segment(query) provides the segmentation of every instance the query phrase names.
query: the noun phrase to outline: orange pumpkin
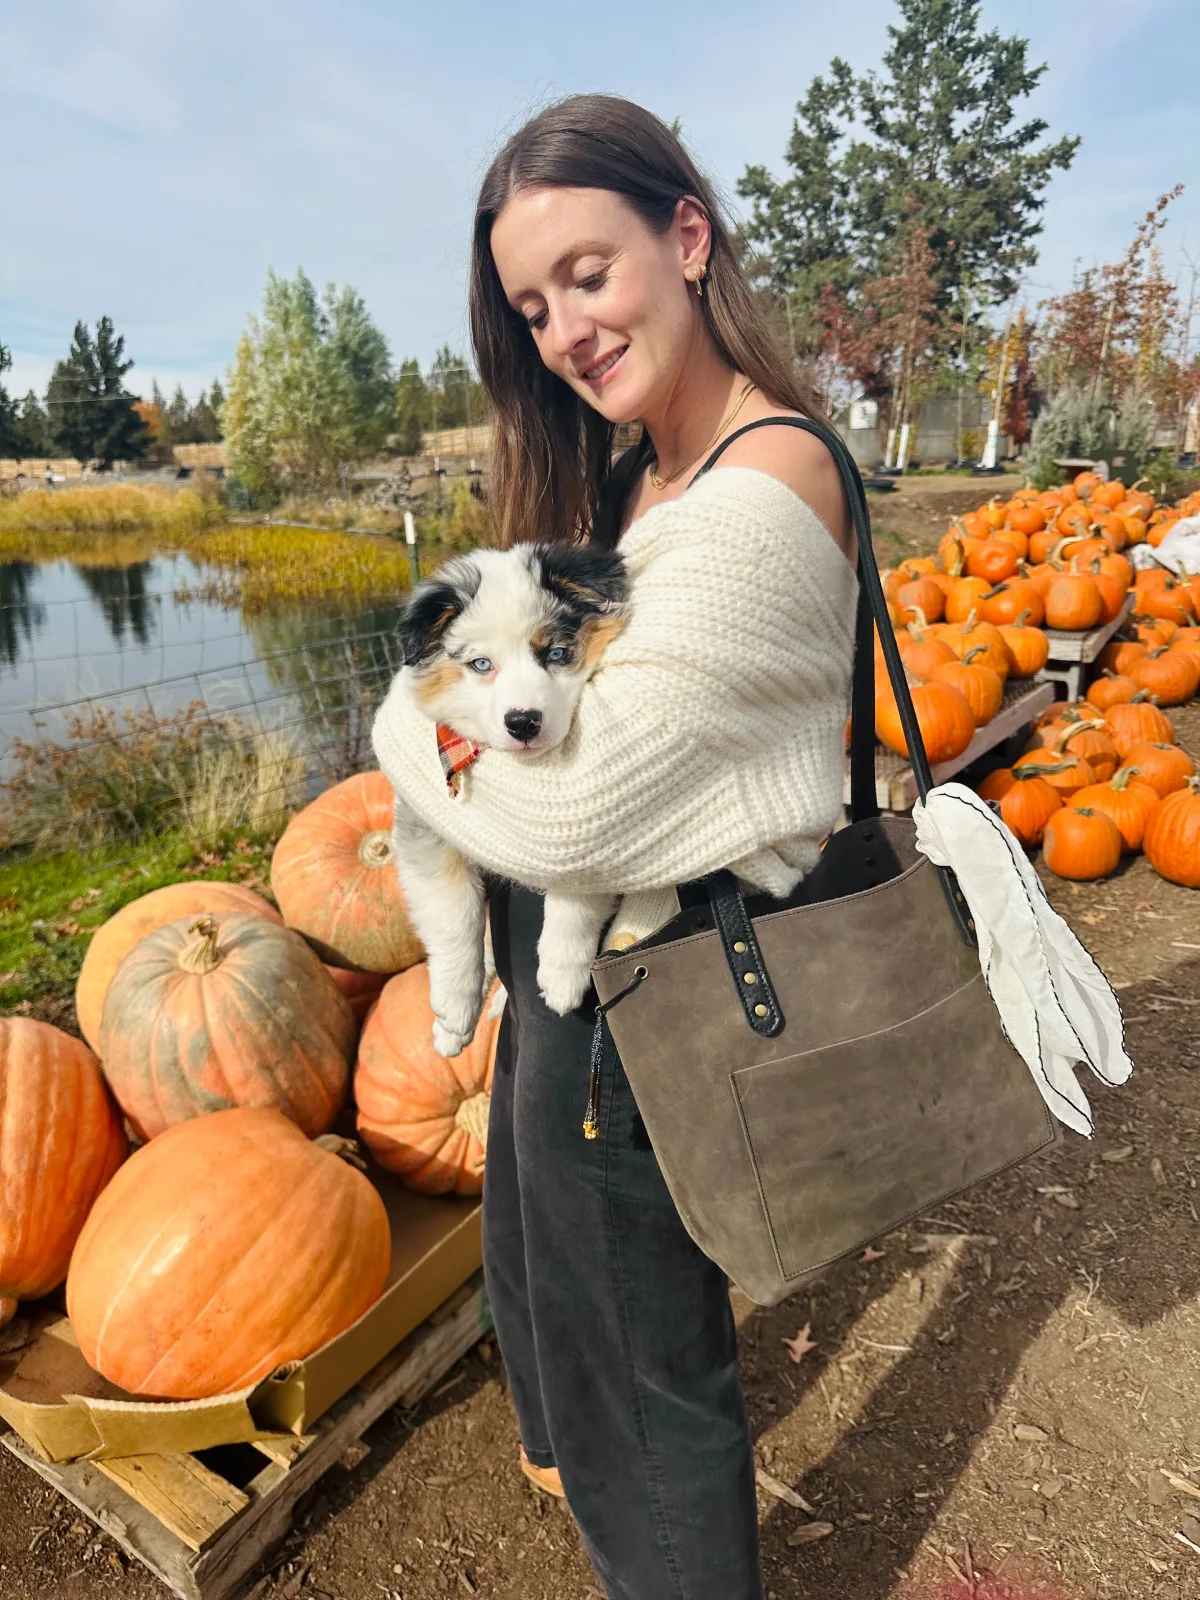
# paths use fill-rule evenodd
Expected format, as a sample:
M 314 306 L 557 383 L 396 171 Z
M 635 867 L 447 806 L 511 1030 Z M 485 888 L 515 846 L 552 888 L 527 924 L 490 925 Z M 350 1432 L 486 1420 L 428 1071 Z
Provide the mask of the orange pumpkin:
M 432 1044 L 433 1013 L 429 1002 L 428 967 L 423 963 L 390 980 L 364 1026 L 354 1084 L 360 1134 L 381 1166 L 400 1175 L 406 1184 L 425 1193 L 478 1194 L 482 1188 L 490 1094 L 499 1028 L 491 1003 L 485 1004 L 473 1041 L 459 1056 L 448 1060 L 437 1055 Z
M 1028 537 L 1043 530 L 1045 526 L 1045 515 L 1036 505 L 1023 505 L 1009 510 L 1008 521 L 1010 527 Z
M 901 584 L 895 593 L 895 602 L 900 623 L 910 623 L 920 619 L 926 622 L 935 622 L 941 619 L 944 610 L 945 596 L 941 587 L 930 576 L 920 575 Z
M 1169 717 L 1155 705 L 1143 689 L 1127 704 L 1111 706 L 1105 716 L 1111 738 L 1122 760 L 1126 760 L 1131 747 L 1143 742 L 1174 743 L 1174 727 Z
M 982 619 L 998 627 L 1015 622 L 1020 616 L 1036 626 L 1044 619 L 1044 602 L 1036 585 L 1030 579 L 1014 577 L 998 585 L 983 597 L 979 608 Z
M 991 585 L 997 584 L 1016 573 L 1019 557 L 1018 552 L 1012 544 L 998 538 L 989 538 L 976 547 L 967 557 L 966 569 L 969 576 L 985 579 Z
M 1095 627 L 1103 614 L 1103 601 L 1096 583 L 1088 576 L 1080 574 L 1063 574 L 1056 578 L 1046 591 L 1044 598 L 1046 626 L 1052 629 L 1067 631 L 1084 631 Z
M 1125 603 L 1127 590 L 1127 585 L 1116 576 L 1102 570 L 1098 561 L 1092 561 L 1087 574 L 1100 593 L 1102 606 L 1100 623 L 1108 623 L 1118 617 Z
M 1144 853 L 1156 871 L 1167 880 L 1188 888 L 1200 888 L 1200 781 L 1192 777 L 1185 788 L 1173 792 L 1160 803 L 1149 820 L 1143 840 Z
M 983 800 L 991 802 L 999 802 L 1012 786 L 1015 781 L 1013 770 L 1009 767 L 1002 767 L 992 771 L 977 784 L 976 791 Z
M 409 922 L 396 871 L 392 844 L 393 792 L 386 778 L 377 771 L 355 776 L 329 789 L 293 817 L 275 849 L 271 869 L 271 886 L 287 924 L 305 935 L 324 960 L 340 966 L 390 974 L 420 961 L 423 951 Z
M 958 580 L 947 590 L 944 615 L 948 624 L 960 624 L 977 611 L 983 599 L 994 586 L 982 577 L 965 577 Z
M 1125 758 L 1127 764 L 1137 767 L 1144 782 L 1153 788 L 1161 798 L 1184 787 L 1197 770 L 1190 756 L 1177 745 L 1155 741 L 1147 741 L 1133 745 Z
M 1036 764 L 1012 769 L 1012 782 L 998 800 L 1001 818 L 1022 845 L 1030 849 L 1040 843 L 1049 820 L 1063 805 L 1062 796 Z
M 278 1111 L 238 1107 L 177 1125 L 132 1156 L 95 1205 L 76 1246 L 67 1283 L 67 1307 L 79 1348 L 91 1366 L 129 1393 L 178 1400 L 201 1399 L 246 1388 L 287 1362 L 304 1359 L 354 1323 L 382 1294 L 391 1266 L 391 1242 L 386 1210 L 377 1189 L 339 1153 L 354 1145 L 334 1136 L 314 1143 Z
M 1085 699 L 1103 715 L 1111 706 L 1130 702 L 1138 692 L 1139 686 L 1132 678 L 1114 673 L 1106 668 L 1102 675 L 1091 684 L 1086 692 Z
M 1066 804 L 1073 806 L 1082 806 L 1108 815 L 1117 826 L 1126 852 L 1136 851 L 1140 847 L 1149 817 L 1159 803 L 1160 795 L 1140 777 L 1140 769 L 1135 765 L 1127 765 L 1119 769 L 1108 782 L 1091 785 L 1071 796 Z
M 1089 881 L 1108 876 L 1116 869 L 1123 851 L 1122 835 L 1112 818 L 1103 812 L 1089 808 L 1067 805 L 1049 820 L 1043 839 L 1043 857 L 1048 867 L 1059 877 L 1079 881 Z
M 979 644 L 960 661 L 956 660 L 937 666 L 930 675 L 930 682 L 947 683 L 961 692 L 968 702 L 976 725 L 982 725 L 991 720 L 1000 710 L 1004 696 L 1004 682 L 986 663 L 987 647 Z
M 1152 651 L 1132 668 L 1129 675 L 1141 689 L 1151 694 L 1158 703 L 1167 706 L 1183 704 L 1195 694 L 1200 677 L 1200 670 L 1189 653 L 1160 646 Z
M 1030 766 L 1065 798 L 1096 781 L 1096 775 L 1086 760 L 1065 750 L 1040 748 L 1023 753 L 1013 764 L 1014 777 Z
M 1135 612 L 1128 618 L 1138 642 L 1144 645 L 1148 652 L 1153 649 L 1170 644 L 1178 631 L 1177 625 L 1166 618 L 1151 618 L 1143 613 Z
M 388 979 L 386 974 L 363 972 L 325 964 L 324 969 L 348 1003 L 357 1026 L 361 1026 Z
M 1100 658 L 1101 666 L 1121 675 L 1127 675 L 1134 664 L 1148 654 L 1147 647 L 1138 641 L 1116 639 L 1105 647 Z
M 954 653 L 946 642 L 927 631 L 922 620 L 909 624 L 908 628 L 897 635 L 897 642 L 900 648 L 906 671 L 918 681 L 926 681 L 938 665 L 955 660 Z M 881 686 L 883 679 L 877 675 L 877 689 Z
M 75 988 L 76 1013 L 80 1030 L 93 1050 L 98 1050 L 104 1001 L 113 976 L 128 953 L 144 938 L 167 924 L 186 917 L 233 912 L 259 915 L 278 925 L 284 920 L 266 900 L 245 887 L 229 883 L 192 880 L 151 891 L 121 908 L 92 935 Z
M 1040 627 L 1029 626 L 1029 613 L 1024 613 L 1013 623 L 1000 625 L 999 630 L 1012 662 L 1011 677 L 1022 678 L 1033 676 L 1045 666 L 1049 655 L 1049 641 Z
M 0 1018 L 0 1327 L 12 1319 L 19 1300 L 39 1298 L 63 1282 L 74 1245 L 95 1200 L 127 1155 L 127 1146 L 121 1118 L 108 1092 L 96 1058 L 83 1043 L 51 1025 L 21 1017 Z
M 973 610 L 961 625 L 947 628 L 941 635 L 960 659 L 981 645 L 986 649 L 985 662 L 1005 681 L 1010 673 L 1012 663 L 1003 636 L 997 627 L 978 618 Z
M 1058 740 L 1058 748 L 1069 751 L 1084 758 L 1092 768 L 1098 781 L 1105 782 L 1113 776 L 1119 764 L 1119 758 L 1103 718 L 1080 720 L 1063 732 Z
M 910 685 L 911 694 L 928 760 L 933 765 L 955 758 L 967 748 L 975 734 L 975 722 L 965 696 L 948 684 L 931 683 Z M 905 756 L 909 754 L 896 699 L 889 686 L 888 691 L 876 701 L 875 724 L 877 737 L 889 748 Z
M 1143 590 L 1139 596 L 1140 614 L 1159 620 L 1165 620 L 1182 627 L 1193 622 L 1196 614 L 1195 607 L 1190 590 L 1170 582 Z
M 106 1077 L 126 1115 L 142 1137 L 153 1139 L 178 1122 L 232 1106 L 267 1106 L 286 1114 L 311 1136 L 329 1130 L 345 1098 L 357 1028 L 349 1005 L 301 936 L 255 915 L 232 914 L 181 919 L 149 935 L 130 952 L 112 980 L 104 1006 L 100 1051 Z

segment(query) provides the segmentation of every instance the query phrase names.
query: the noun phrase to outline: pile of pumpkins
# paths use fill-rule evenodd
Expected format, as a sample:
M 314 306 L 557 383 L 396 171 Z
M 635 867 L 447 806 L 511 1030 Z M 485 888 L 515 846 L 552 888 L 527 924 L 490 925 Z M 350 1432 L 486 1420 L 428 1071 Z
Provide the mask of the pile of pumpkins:
M 185 1401 L 247 1388 L 285 1362 L 304 1358 L 357 1320 L 382 1295 L 391 1265 L 391 1230 L 382 1198 L 362 1172 L 357 1144 L 330 1131 L 353 1092 L 359 1135 L 379 1164 L 425 1194 L 477 1194 L 482 1186 L 487 1117 L 502 994 L 493 990 L 472 1043 L 452 1062 L 435 1054 L 424 954 L 409 923 L 392 857 L 390 784 L 376 771 L 337 784 L 293 818 L 273 854 L 272 886 L 280 911 L 245 887 L 193 880 L 154 891 L 128 905 L 95 932 L 80 973 L 75 1004 L 83 1040 L 24 1017 L 0 1021 L 0 1325 L 13 1317 L 19 1301 L 43 1296 L 66 1281 L 67 1308 L 81 1352 L 100 1374 L 134 1395 Z
M 1150 493 L 1082 472 L 1070 484 L 1040 493 L 1028 486 L 1005 502 L 993 500 L 953 522 L 932 557 L 915 557 L 882 574 L 885 597 L 929 759 L 934 766 L 963 755 L 978 729 L 1001 710 L 1007 681 L 1035 676 L 1050 658 L 1047 631 L 1089 631 L 1118 617 L 1132 589 L 1136 600 L 1126 625 L 1129 645 L 1116 668 L 1112 648 L 1104 659 L 1115 680 L 1109 696 L 1145 697 L 1157 705 L 1178 705 L 1196 696 L 1200 680 L 1200 574 L 1177 578 L 1161 567 L 1136 572 L 1123 551 L 1138 542 L 1157 546 L 1180 517 L 1200 511 L 1200 493 L 1171 508 L 1158 507 Z M 909 754 L 876 629 L 876 735 L 885 746 L 904 756 Z

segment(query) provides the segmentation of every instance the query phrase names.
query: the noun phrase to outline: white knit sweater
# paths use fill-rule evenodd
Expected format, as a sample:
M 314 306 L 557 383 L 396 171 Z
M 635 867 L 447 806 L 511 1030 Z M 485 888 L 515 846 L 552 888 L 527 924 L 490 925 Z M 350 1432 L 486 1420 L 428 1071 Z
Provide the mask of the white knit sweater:
M 852 666 L 856 580 L 850 564 L 813 511 L 786 486 L 758 469 L 726 466 L 703 475 L 676 500 L 651 509 L 627 529 L 619 545 L 631 579 L 631 620 L 584 689 L 568 739 L 538 758 L 487 749 L 469 770 L 459 799 L 449 798 L 432 725 L 396 683 L 376 717 L 372 739 L 381 768 L 407 804 L 464 855 L 493 872 L 536 889 L 625 895 L 612 930 L 643 936 L 665 921 L 677 904 L 672 886 L 727 866 L 750 886 L 783 896 L 812 868 L 841 805 L 844 731 Z

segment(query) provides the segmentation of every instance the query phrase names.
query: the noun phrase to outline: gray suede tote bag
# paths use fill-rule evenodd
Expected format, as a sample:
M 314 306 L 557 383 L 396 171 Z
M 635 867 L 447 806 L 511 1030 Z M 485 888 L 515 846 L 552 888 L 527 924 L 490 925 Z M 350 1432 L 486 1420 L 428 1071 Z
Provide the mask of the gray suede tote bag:
M 745 895 L 727 870 L 680 889 L 681 911 L 666 927 L 629 949 L 600 955 L 591 968 L 599 1002 L 592 1052 L 591 1131 L 617 1049 L 670 1193 L 692 1238 L 754 1302 L 773 1305 L 840 1258 L 1053 1143 L 1058 1135 L 1032 1075 L 1008 1041 L 982 976 L 969 912 L 953 877 L 918 853 L 910 817 L 880 817 L 875 790 L 873 618 L 877 620 L 919 791 L 925 797 L 933 783 L 875 563 L 862 480 L 842 441 L 823 427 L 802 419 L 767 419 L 736 431 L 704 465 L 747 429 L 786 422 L 821 437 L 838 464 L 853 513 L 860 577 L 852 702 L 850 822 L 828 840 L 817 867 L 787 901 Z

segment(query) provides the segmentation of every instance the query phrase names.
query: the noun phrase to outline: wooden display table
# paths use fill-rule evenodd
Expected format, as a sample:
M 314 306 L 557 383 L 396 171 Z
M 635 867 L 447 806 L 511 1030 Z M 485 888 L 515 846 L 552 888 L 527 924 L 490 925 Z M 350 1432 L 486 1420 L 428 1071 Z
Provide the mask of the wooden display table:
M 1003 706 L 993 719 L 978 729 L 971 743 L 959 757 L 932 767 L 934 783 L 945 782 L 1023 731 L 1055 699 L 1052 684 L 1027 678 L 1006 683 Z M 876 798 L 881 810 L 892 812 L 910 811 L 917 797 L 916 780 L 907 758 L 877 744 L 875 760 Z M 847 763 L 843 794 L 844 803 L 850 802 L 849 768 Z
M 1133 609 L 1134 595 L 1129 593 L 1120 612 L 1110 623 L 1086 632 L 1070 632 L 1046 629 L 1050 652 L 1046 666 L 1037 675 L 1038 680 L 1063 683 L 1066 687 L 1068 700 L 1077 700 L 1081 697 L 1085 667 L 1096 660 L 1105 646 L 1117 632 Z

